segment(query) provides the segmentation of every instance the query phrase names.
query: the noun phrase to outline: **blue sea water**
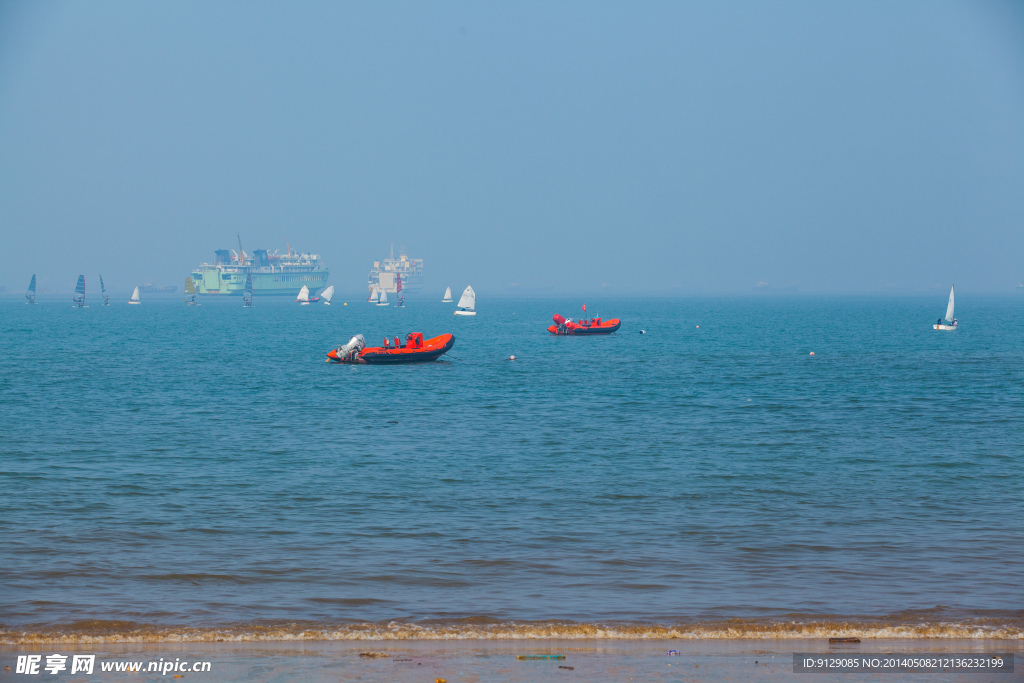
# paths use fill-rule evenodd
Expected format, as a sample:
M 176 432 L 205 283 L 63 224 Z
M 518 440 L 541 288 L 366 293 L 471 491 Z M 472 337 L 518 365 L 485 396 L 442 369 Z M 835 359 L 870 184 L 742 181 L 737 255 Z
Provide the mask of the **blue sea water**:
M 932 331 L 946 298 L 736 298 L 587 301 L 589 312 L 623 319 L 620 332 L 607 337 L 554 338 L 545 331 L 552 314 L 579 311 L 579 301 L 480 299 L 476 318 L 454 317 L 450 303 L 411 299 L 405 309 L 375 307 L 359 301 L 302 307 L 285 300 L 258 299 L 251 310 L 233 298 L 187 308 L 176 297 L 75 309 L 64 299 L 41 297 L 38 306 L 0 299 L 0 623 L 7 631 L 185 628 L 401 624 L 434 633 L 509 623 L 542 635 L 549 624 L 635 628 L 717 624 L 728 633 L 794 620 L 848 624 L 918 623 L 1022 630 L 1021 569 L 1024 565 L 1024 300 L 974 297 L 959 295 L 960 331 Z M 373 343 L 412 331 L 455 334 L 455 348 L 438 363 L 397 367 L 325 365 L 325 352 L 359 332 Z

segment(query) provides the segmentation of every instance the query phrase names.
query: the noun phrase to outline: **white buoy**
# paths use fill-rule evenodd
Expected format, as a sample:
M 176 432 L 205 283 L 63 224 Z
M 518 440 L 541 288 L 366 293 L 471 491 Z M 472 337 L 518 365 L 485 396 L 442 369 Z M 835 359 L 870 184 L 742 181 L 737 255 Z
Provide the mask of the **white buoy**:
M 515 361 L 516 359 L 515 355 L 511 355 L 509 358 L 510 361 Z

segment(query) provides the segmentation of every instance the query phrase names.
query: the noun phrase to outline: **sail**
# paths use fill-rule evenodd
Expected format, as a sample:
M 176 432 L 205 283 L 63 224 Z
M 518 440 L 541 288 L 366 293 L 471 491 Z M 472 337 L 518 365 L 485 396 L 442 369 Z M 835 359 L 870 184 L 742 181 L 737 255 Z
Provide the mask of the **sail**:
M 102 301 L 103 305 L 109 305 L 109 297 L 106 291 L 104 283 L 102 279 L 102 275 L 99 275 L 99 281 L 100 279 Z
M 85 284 L 84 275 L 80 275 L 76 286 L 75 293 L 73 297 L 73 301 L 80 306 L 84 304 L 86 290 L 85 289 Z
M 458 303 L 458 308 L 466 310 L 475 310 L 475 293 L 471 286 L 467 286 Z
M 368 301 L 372 303 L 376 303 L 379 298 L 379 291 L 375 286 L 371 291 Z
M 379 299 L 379 303 L 383 304 L 388 302 L 387 294 L 386 290 L 381 289 L 383 290 L 380 290 Z
M 447 287 L 444 294 L 443 301 L 444 302 L 450 302 L 452 301 L 452 297 L 451 288 Z
M 945 318 L 946 322 L 952 322 L 954 314 L 954 289 L 951 285 L 951 289 L 948 302 Z
M 37 275 L 33 274 L 26 295 L 26 297 L 29 303 L 35 303 L 36 287 L 36 276 Z
M 185 286 L 185 295 L 195 295 L 195 287 L 193 281 L 190 277 L 186 277 Z
M 136 286 L 131 296 L 130 301 L 133 302 L 140 302 L 140 291 L 138 286 Z
M 402 287 L 401 274 L 397 274 L 396 289 L 396 293 L 399 294 L 402 292 Z
M 253 299 L 253 287 L 252 274 L 248 273 L 246 279 L 245 286 L 243 292 L 243 307 L 251 307 Z
M 325 303 L 329 304 L 334 294 L 335 289 L 333 285 L 331 285 L 324 290 L 321 294 L 321 298 Z

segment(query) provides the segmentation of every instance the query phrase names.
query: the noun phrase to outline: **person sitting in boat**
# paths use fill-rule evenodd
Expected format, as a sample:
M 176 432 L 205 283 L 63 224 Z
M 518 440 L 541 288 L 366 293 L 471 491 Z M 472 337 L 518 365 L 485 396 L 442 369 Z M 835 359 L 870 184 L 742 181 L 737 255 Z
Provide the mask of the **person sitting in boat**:
M 958 320 L 956 319 L 955 318 L 952 322 L 952 326 L 956 327 L 957 325 L 958 327 Z
M 937 325 L 941 325 L 942 323 L 942 319 L 940 318 L 938 319 L 937 320 Z

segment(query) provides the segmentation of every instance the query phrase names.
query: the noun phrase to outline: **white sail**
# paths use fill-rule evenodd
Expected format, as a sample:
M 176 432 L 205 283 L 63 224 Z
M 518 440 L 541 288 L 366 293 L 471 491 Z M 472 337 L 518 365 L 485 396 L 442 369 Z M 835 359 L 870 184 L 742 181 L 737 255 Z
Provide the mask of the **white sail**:
M 330 303 L 335 291 L 335 286 L 331 285 L 324 290 L 320 295 L 325 305 L 330 305 Z
M 946 322 L 952 322 L 954 318 L 954 289 L 951 285 L 951 289 L 948 302 L 945 318 Z
M 297 297 L 296 301 L 300 302 L 304 302 L 308 303 L 309 297 L 309 291 L 307 286 L 303 285 Z
M 475 293 L 471 286 L 467 286 L 462 295 L 457 305 L 461 309 L 470 311 L 475 310 Z
M 368 301 L 372 303 L 376 303 L 379 299 L 379 291 L 375 286 L 372 290 Z
M 388 305 L 387 291 L 382 289 L 379 292 L 379 300 L 378 305 Z
M 140 303 L 140 293 L 139 288 L 140 287 L 136 286 L 130 298 L 129 303 Z
M 451 288 L 447 287 L 445 291 L 444 296 L 442 301 L 445 302 L 450 302 L 452 301 L 452 297 Z

